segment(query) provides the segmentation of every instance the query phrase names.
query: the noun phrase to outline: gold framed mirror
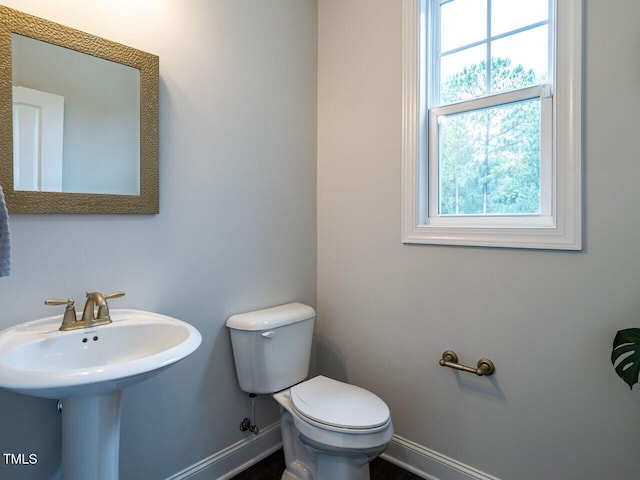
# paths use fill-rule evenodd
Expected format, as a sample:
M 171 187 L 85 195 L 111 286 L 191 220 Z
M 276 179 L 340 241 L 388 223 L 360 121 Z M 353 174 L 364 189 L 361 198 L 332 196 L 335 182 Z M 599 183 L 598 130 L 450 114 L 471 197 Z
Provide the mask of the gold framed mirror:
M 159 214 L 159 58 L 151 54 L 0 5 L 0 181 L 10 213 Z

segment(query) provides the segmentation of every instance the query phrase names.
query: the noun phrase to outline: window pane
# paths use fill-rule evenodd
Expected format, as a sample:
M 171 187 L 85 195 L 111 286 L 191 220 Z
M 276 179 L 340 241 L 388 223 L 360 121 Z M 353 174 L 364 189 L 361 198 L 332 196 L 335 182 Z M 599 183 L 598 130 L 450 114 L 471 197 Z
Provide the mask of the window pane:
M 492 35 L 495 36 L 542 21 L 547 21 L 549 17 L 549 0 L 492 0 Z
M 450 103 L 476 98 L 486 95 L 487 91 L 486 84 L 486 46 L 482 45 L 442 57 L 440 65 L 440 105 Z
M 440 215 L 490 215 L 513 214 L 538 214 L 540 210 L 540 98 L 472 111 L 439 117 L 439 176 L 438 207 Z
M 440 45 L 440 51 L 443 52 L 466 45 L 481 40 L 486 39 L 487 21 L 487 16 L 486 1 L 474 0 L 451 0 L 441 6 Z
M 509 65 L 501 67 L 506 71 L 491 73 L 496 78 L 492 80 L 492 93 L 503 91 L 515 88 L 520 88 L 547 81 L 548 77 L 548 28 L 547 25 L 502 38 L 502 39 L 492 42 L 492 64 L 504 65 L 504 60 L 509 59 Z M 525 71 L 519 73 L 515 78 L 501 79 L 499 74 L 505 74 L 507 69 L 511 72 Z

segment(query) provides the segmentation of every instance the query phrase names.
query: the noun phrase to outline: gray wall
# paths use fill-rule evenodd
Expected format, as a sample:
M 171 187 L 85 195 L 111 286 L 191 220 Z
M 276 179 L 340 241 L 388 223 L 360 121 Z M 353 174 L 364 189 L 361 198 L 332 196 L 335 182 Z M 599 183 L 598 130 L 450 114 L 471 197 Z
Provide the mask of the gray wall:
M 640 66 L 640 4 L 637 0 L 585 1 L 584 162 L 584 251 L 569 252 L 401 245 L 401 0 L 323 0 L 319 1 L 318 100 L 318 367 L 322 372 L 365 386 L 381 395 L 390 404 L 397 435 L 505 480 L 573 479 L 590 480 L 637 477 L 640 464 L 637 437 L 640 420 L 640 398 L 637 386 L 633 392 L 616 376 L 609 361 L 612 339 L 619 328 L 640 325 L 640 270 L 638 208 L 640 201 L 640 144 L 638 137 Z M 481 378 L 439 367 L 440 353 L 452 347 L 468 365 L 486 355 L 496 363 L 495 377 Z
M 74 297 L 81 306 L 85 290 L 126 291 L 125 297 L 111 301 L 111 307 L 141 308 L 174 316 L 194 324 L 203 335 L 203 344 L 192 356 L 158 376 L 124 391 L 121 454 L 121 479 L 165 478 L 248 436 L 237 429 L 242 418 L 250 414 L 250 401 L 237 387 L 225 321 L 229 314 L 296 300 L 315 305 L 316 293 L 316 37 L 317 19 L 316 0 L 197 0 L 148 2 L 63 0 L 4 0 L 5 5 L 159 55 L 160 59 L 160 192 L 159 216 L 14 215 L 9 219 L 12 235 L 12 276 L 0 279 L 0 328 L 60 312 L 42 304 L 45 298 Z M 0 453 L 37 453 L 37 466 L 7 467 L 0 457 L 0 478 L 43 480 L 55 476 L 60 454 L 60 419 L 53 402 L 0 391 Z M 276 404 L 269 398 L 258 401 L 259 423 L 264 427 L 278 420 Z

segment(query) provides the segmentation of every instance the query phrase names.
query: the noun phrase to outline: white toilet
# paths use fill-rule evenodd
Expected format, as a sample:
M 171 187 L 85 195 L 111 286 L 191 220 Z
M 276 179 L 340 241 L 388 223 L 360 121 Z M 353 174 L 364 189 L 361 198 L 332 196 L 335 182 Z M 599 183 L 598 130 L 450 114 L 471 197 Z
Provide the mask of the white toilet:
M 393 428 L 388 407 L 380 398 L 365 389 L 320 376 L 304 381 L 308 374 L 315 315 L 314 309 L 299 302 L 231 316 L 226 323 L 230 330 L 237 375 L 241 390 L 251 394 L 272 394 L 281 407 L 281 426 L 286 467 L 281 480 L 369 480 L 369 463 L 387 448 L 393 434 Z

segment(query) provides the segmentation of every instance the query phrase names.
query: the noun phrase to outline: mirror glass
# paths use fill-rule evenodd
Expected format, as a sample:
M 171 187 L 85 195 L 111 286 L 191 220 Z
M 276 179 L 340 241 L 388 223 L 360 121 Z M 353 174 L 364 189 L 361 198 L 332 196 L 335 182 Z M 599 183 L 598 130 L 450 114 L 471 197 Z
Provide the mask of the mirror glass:
M 158 213 L 158 104 L 159 62 L 156 56 L 5 7 L 0 6 L 0 180 L 10 213 Z
M 140 193 L 139 166 L 140 108 L 139 95 L 140 73 L 137 69 L 14 33 L 12 37 L 14 181 L 14 190 L 136 195 Z

